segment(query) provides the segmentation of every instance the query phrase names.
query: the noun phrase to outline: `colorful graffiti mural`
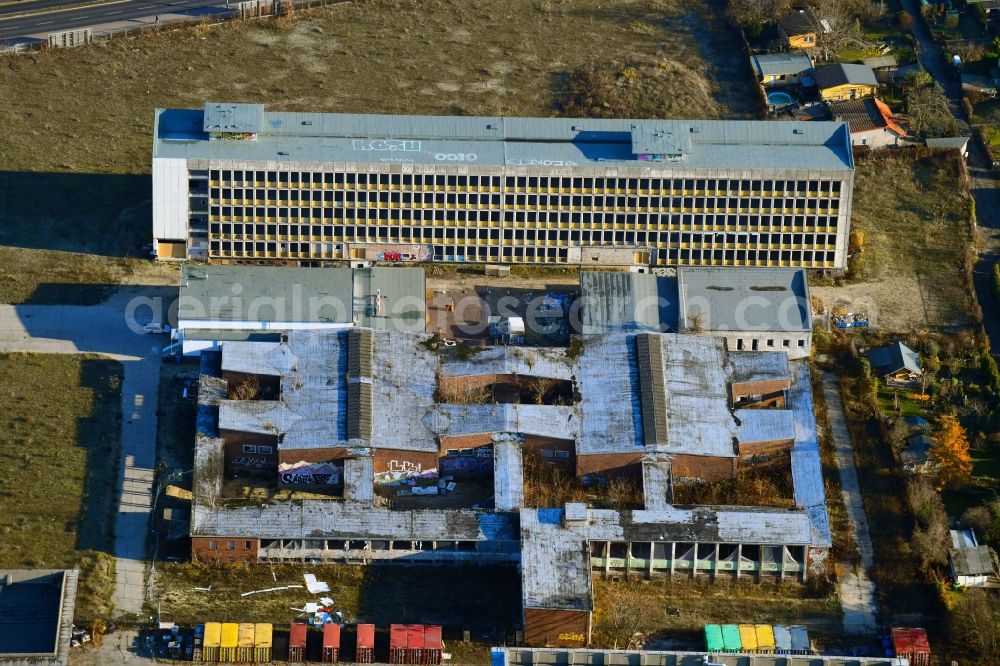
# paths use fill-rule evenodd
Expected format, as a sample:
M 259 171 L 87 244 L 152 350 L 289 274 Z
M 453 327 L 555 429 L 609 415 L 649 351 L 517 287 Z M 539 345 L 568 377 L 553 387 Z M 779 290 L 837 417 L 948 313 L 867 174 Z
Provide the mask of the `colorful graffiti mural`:
M 375 474 L 375 480 L 376 484 L 389 485 L 403 483 L 419 478 L 437 478 L 439 471 L 435 468 L 429 468 L 425 469 L 421 464 L 405 460 L 399 460 L 393 459 L 388 461 L 386 471 Z
M 335 462 L 327 462 L 313 463 L 299 462 L 297 463 L 284 463 L 279 466 L 279 477 L 282 484 L 333 485 L 341 484 L 343 469 L 342 465 Z

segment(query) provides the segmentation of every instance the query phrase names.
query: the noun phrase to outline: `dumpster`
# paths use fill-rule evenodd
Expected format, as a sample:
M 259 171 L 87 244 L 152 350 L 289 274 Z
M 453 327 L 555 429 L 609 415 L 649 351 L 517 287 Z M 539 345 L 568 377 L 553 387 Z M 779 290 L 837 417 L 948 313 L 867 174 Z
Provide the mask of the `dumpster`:
M 772 625 L 758 624 L 755 627 L 756 640 L 758 653 L 769 654 L 773 654 L 775 650 L 775 640 Z
M 406 625 L 398 624 L 392 624 L 390 627 L 389 652 L 389 662 L 392 664 L 401 664 L 408 663 L 408 633 Z
M 339 661 L 340 639 L 341 627 L 337 624 L 329 623 L 324 625 L 323 630 L 323 638 L 321 660 L 327 663 L 333 663 Z
M 713 624 L 711 625 L 705 625 L 704 629 L 706 649 L 709 652 L 723 652 L 724 646 L 721 626 Z
M 240 623 L 238 626 L 238 639 L 237 646 L 236 661 L 242 663 L 250 663 L 254 661 L 254 651 L 255 625 L 251 623 Z
M 301 662 L 305 661 L 306 652 L 307 630 L 307 625 L 303 623 L 294 623 L 290 626 L 289 641 L 289 647 L 288 662 Z
M 741 652 L 752 653 L 757 653 L 756 632 L 754 625 L 748 624 L 739 624 L 739 635 L 742 648 Z
M 775 648 L 776 653 L 785 655 L 792 654 L 791 633 L 789 627 L 784 625 L 773 625 Z
M 724 652 L 731 653 L 737 653 L 742 651 L 742 647 L 738 625 L 727 624 L 722 626 L 722 633 L 724 648 Z
M 223 623 L 221 628 L 220 649 L 219 662 L 232 663 L 236 662 L 238 640 L 239 636 L 239 625 L 236 623 Z
M 257 663 L 267 663 L 272 661 L 273 645 L 273 626 L 269 623 L 257 623 L 255 626 L 254 649 L 254 656 L 253 661 Z
M 203 661 L 211 663 L 216 663 L 220 661 L 221 624 L 217 622 L 209 622 L 204 625 L 203 654 Z
M 441 625 L 425 625 L 424 630 L 424 647 L 425 663 L 430 664 L 441 664 L 441 654 L 443 650 L 442 629 Z
M 794 625 L 790 627 L 791 638 L 791 642 L 793 654 L 806 655 L 811 654 L 811 648 L 806 627 L 801 625 Z
M 355 660 L 356 663 L 372 663 L 374 659 L 374 625 L 370 624 L 359 624 L 357 627 L 357 638 Z
M 419 624 L 412 624 L 406 626 L 407 634 L 407 663 L 412 664 L 424 664 L 424 626 Z

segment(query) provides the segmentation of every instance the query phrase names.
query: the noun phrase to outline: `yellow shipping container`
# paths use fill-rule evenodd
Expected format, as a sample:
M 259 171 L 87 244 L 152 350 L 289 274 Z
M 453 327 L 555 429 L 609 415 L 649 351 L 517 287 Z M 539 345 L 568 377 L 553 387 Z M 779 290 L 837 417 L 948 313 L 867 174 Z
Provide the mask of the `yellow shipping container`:
M 220 661 L 225 662 L 236 662 L 236 651 L 239 635 L 239 625 L 236 623 L 223 623 L 221 632 L 220 653 Z
M 210 663 L 214 663 L 219 661 L 220 657 L 221 629 L 221 624 L 217 622 L 209 622 L 204 625 L 204 631 L 202 661 Z
M 757 652 L 756 631 L 754 625 L 746 624 L 740 624 L 739 629 L 741 644 L 743 652 L 749 652 L 753 653 Z
M 775 649 L 775 642 L 773 629 L 771 625 L 761 624 L 757 624 L 755 627 L 756 640 L 758 652 L 770 654 L 774 653 Z
M 255 625 L 255 636 L 254 661 L 258 663 L 265 663 L 272 661 L 272 642 L 273 628 L 271 624 L 267 623 L 259 623 Z
M 248 663 L 254 661 L 255 624 L 249 623 L 240 623 L 238 626 L 238 637 L 237 656 L 236 660 L 239 662 Z

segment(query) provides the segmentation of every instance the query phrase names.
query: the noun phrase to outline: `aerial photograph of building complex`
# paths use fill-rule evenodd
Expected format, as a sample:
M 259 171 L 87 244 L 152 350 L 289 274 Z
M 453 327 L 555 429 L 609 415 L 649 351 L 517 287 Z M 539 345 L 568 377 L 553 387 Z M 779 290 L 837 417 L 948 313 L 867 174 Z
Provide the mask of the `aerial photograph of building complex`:
M 276 0 L 0 0 L 0 527 L 0 666 L 195 663 L 441 664 L 499 666 L 1000 666 L 1000 4 L 987 0 Z

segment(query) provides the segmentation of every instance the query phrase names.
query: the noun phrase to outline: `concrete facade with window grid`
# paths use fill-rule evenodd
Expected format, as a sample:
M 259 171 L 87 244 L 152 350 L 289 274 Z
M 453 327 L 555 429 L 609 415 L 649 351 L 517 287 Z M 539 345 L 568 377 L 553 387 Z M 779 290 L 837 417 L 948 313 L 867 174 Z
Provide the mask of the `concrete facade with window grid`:
M 841 269 L 846 266 L 854 167 L 847 126 L 831 122 L 685 121 L 527 118 L 395 116 L 265 112 L 262 106 L 207 104 L 203 110 L 160 109 L 156 111 L 153 152 L 153 234 L 156 255 L 162 259 L 192 258 L 221 262 L 319 263 L 338 260 L 476 262 L 492 264 L 786 266 Z

